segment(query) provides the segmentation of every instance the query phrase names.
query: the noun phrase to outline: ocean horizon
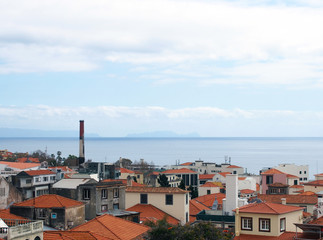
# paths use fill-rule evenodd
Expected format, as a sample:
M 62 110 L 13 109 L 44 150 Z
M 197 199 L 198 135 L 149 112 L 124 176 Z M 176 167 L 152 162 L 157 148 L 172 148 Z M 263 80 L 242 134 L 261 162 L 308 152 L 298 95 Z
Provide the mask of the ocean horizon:
M 314 174 L 323 172 L 323 137 L 85 137 L 85 159 L 100 162 L 115 162 L 121 157 L 136 161 L 143 159 L 149 163 L 153 163 L 160 166 L 172 165 L 179 161 L 181 163 L 202 160 L 206 162 L 211 162 L 219 164 L 224 162 L 226 158 L 231 160 L 231 164 L 240 166 L 245 168 L 248 173 L 258 174 L 261 169 L 265 167 L 273 167 L 283 163 L 293 163 L 299 165 L 309 165 L 310 179 L 314 179 Z M 31 153 L 38 150 L 45 151 L 49 154 L 55 154 L 60 150 L 64 158 L 70 154 L 78 156 L 79 148 L 79 137 L 0 137 L 0 150 L 7 149 L 12 152 L 26 152 Z

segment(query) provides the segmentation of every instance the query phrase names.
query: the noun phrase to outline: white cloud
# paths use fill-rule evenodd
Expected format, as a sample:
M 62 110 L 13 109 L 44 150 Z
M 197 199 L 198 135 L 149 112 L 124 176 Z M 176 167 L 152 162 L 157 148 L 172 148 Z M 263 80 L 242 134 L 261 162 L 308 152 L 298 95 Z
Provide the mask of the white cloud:
M 257 5 L 252 1 L 216 1 L 114 0 L 106 1 L 100 0 L 64 1 L 50 0 L 46 1 L 32 0 L 26 2 L 14 1 L 0 1 L 0 21 L 7 24 L 0 24 L 0 73 L 23 72 L 66 71 L 89 71 L 102 66 L 105 61 L 135 64 L 131 69 L 147 69 L 151 66 L 159 66 L 156 74 L 160 74 L 159 83 L 177 82 L 177 78 L 183 79 L 183 76 L 174 76 L 172 73 L 178 70 L 178 65 L 187 65 L 194 66 L 190 71 L 191 77 L 203 83 L 219 83 L 239 84 L 252 83 L 265 84 L 310 85 L 315 86 L 320 84 L 323 61 L 323 32 L 319 30 L 323 21 L 323 5 L 314 0 L 310 2 L 298 1 L 294 4 L 290 1 L 259 1 Z M 202 72 L 209 78 L 198 78 L 205 63 L 211 67 Z M 231 66 L 224 67 L 219 65 L 223 60 L 233 62 Z M 225 76 L 215 76 L 214 69 L 223 74 Z

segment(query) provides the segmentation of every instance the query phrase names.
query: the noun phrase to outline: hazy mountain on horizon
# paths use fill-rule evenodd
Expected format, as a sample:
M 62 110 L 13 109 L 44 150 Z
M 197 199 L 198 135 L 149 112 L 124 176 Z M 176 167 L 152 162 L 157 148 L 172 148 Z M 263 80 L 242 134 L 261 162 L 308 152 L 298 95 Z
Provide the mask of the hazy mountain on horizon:
M 9 128 L 0 128 L 0 137 L 79 137 L 79 131 L 65 130 L 57 130 L 59 131 L 49 130 L 29 129 Z M 94 133 L 85 133 L 85 137 L 100 137 L 98 134 Z
M 152 138 L 157 137 L 155 138 L 163 137 L 167 137 L 184 138 L 194 138 L 199 137 L 201 136 L 197 133 L 179 134 L 176 133 L 171 131 L 154 131 L 154 132 L 136 133 L 126 135 L 126 137 L 131 137 L 138 138 L 143 137 Z

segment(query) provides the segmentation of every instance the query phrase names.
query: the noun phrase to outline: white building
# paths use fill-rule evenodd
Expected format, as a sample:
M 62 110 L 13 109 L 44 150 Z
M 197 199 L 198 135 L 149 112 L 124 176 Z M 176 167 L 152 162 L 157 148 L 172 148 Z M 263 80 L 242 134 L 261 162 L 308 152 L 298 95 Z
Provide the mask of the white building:
M 307 165 L 300 165 L 290 164 L 286 163 L 288 164 L 279 164 L 278 166 L 274 167 L 276 169 L 287 174 L 295 175 L 295 176 L 299 177 L 299 181 L 302 182 L 308 182 L 309 180 L 309 166 Z

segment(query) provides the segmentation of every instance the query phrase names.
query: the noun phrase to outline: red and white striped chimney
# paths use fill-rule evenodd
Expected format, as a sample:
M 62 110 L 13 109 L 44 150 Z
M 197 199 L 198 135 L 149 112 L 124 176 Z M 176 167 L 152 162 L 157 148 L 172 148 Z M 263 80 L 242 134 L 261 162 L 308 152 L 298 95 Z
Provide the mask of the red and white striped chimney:
M 80 120 L 80 137 L 79 142 L 80 140 L 79 145 L 79 164 L 83 164 L 85 162 L 84 147 L 84 120 Z

